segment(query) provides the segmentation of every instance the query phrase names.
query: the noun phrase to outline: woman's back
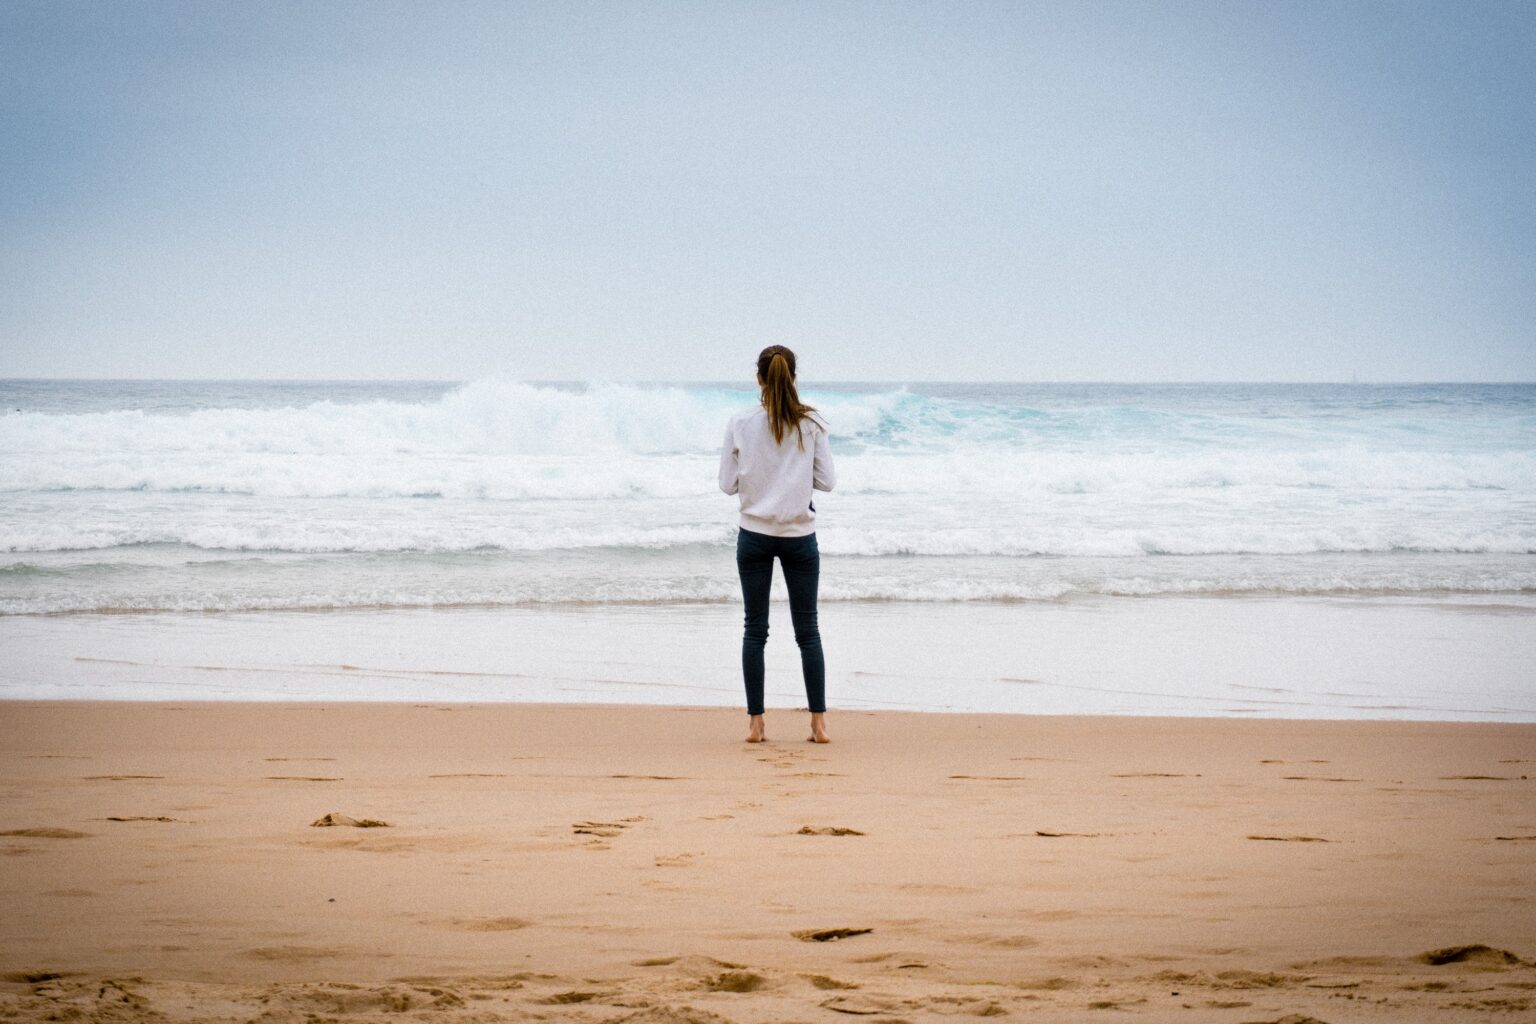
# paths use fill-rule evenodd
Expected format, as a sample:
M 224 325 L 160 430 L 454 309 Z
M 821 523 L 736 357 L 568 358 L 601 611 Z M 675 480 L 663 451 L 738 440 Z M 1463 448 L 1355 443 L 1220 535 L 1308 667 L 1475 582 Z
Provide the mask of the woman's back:
M 741 528 L 776 536 L 804 536 L 815 531 L 815 514 L 812 490 L 830 491 L 836 482 L 825 428 L 811 416 L 801 420 L 798 431 L 788 431 L 781 441 L 775 438 L 768 412 L 761 405 L 736 413 L 727 425 L 721 462 L 720 487 L 726 494 L 740 494 Z

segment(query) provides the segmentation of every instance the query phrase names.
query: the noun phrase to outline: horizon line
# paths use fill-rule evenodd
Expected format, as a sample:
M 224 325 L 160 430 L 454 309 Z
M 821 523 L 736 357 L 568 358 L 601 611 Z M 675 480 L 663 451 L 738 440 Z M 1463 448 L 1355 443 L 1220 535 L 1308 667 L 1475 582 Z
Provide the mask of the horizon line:
M 612 384 L 635 386 L 731 386 L 739 383 L 748 390 L 752 385 L 735 379 L 692 379 L 684 380 L 590 377 L 524 378 L 495 373 L 465 378 L 399 377 L 188 377 L 0 376 L 0 383 L 73 382 L 115 383 L 243 383 L 298 384 L 338 383 L 355 384 L 437 384 L 460 385 L 505 377 L 511 382 L 533 385 Z M 910 384 L 966 385 L 989 384 L 1030 385 L 1175 386 L 1208 385 L 1285 385 L 1403 386 L 1450 385 L 1536 385 L 1536 379 L 1334 379 L 1163 379 L 1159 380 L 1111 379 L 1029 379 L 971 378 L 965 379 L 881 378 L 827 378 L 801 382 L 808 387 L 844 384 L 904 386 Z

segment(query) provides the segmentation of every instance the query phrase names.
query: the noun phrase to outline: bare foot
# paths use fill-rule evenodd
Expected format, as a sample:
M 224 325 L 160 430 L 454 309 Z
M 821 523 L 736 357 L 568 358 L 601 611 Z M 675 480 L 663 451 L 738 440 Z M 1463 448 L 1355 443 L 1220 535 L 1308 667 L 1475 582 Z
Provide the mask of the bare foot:
M 764 717 L 761 715 L 754 715 L 750 717 L 749 733 L 746 738 L 746 742 L 755 743 L 765 742 L 765 734 Z
M 811 713 L 811 726 L 812 732 L 807 741 L 819 743 L 829 743 L 830 739 L 825 728 L 824 713 Z

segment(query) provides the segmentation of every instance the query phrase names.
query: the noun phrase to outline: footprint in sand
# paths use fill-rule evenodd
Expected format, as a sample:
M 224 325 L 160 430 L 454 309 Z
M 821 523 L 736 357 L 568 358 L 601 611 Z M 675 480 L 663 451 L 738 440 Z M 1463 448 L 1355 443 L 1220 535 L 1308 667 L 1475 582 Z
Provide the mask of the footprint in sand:
M 532 1001 L 544 1005 L 569 1005 L 588 1002 L 596 999 L 609 998 L 619 994 L 616 990 L 599 991 L 593 990 L 573 990 L 554 994 Z
M 388 985 L 372 987 L 336 982 L 320 982 L 300 987 L 283 987 L 264 996 L 263 1002 L 274 1001 L 295 1011 L 304 1012 L 304 1019 L 309 1021 L 338 1019 L 331 1014 L 344 1015 L 346 1019 L 358 1019 L 362 1014 L 372 1019 L 374 1013 L 399 1014 L 412 1010 L 439 1010 L 460 1008 L 466 1005 L 464 998 L 455 991 L 435 986 L 429 987 Z
M 898 969 L 925 969 L 935 966 L 927 962 L 911 957 L 908 953 L 886 952 L 850 957 L 849 962 L 859 964 L 869 964 L 878 963 Z
M 1300 775 L 1298 776 L 1284 776 L 1282 780 L 1293 781 L 1320 781 L 1334 783 L 1343 783 L 1360 782 L 1364 779 L 1356 778 L 1308 776 Z
M 767 979 L 761 975 L 748 971 L 727 971 L 704 980 L 702 986 L 706 991 L 719 992 L 746 993 L 760 990 L 768 984 Z
M 1191 777 L 1183 773 L 1178 773 L 1155 771 L 1144 771 L 1142 772 L 1136 772 L 1112 774 L 1113 778 L 1178 778 Z M 1192 777 L 1201 777 L 1198 772 Z
M 826 1009 L 845 1014 L 856 1015 L 873 1015 L 893 1013 L 905 1008 L 902 1003 L 892 999 L 859 994 L 834 996 L 822 1001 L 819 1005 Z
M 946 776 L 950 779 L 965 780 L 1015 781 L 1024 781 L 1029 779 L 1025 776 L 1003 775 L 970 775 L 959 774 Z
M 867 834 L 853 828 L 831 826 L 817 827 L 807 825 L 802 827 L 794 834 L 805 835 L 851 836 L 862 836 Z
M 1056 831 L 1037 830 L 1032 833 L 1034 837 L 1054 838 L 1073 837 L 1080 837 L 1084 838 L 1093 837 L 1100 837 L 1100 833 L 1060 832 Z M 1029 835 L 1027 834 L 1013 834 L 1016 835 Z
M 22 984 L 35 984 L 62 979 L 68 976 L 68 972 L 42 971 L 19 971 L 0 974 L 0 981 Z
M 244 955 L 254 959 L 271 962 L 302 962 L 311 960 L 337 958 L 347 955 L 343 950 L 324 947 L 289 946 L 258 947 L 244 951 Z
M 343 781 L 343 779 L 336 777 L 287 776 L 269 776 L 264 779 L 272 781 L 294 781 L 317 782 L 324 782 Z
M 109 816 L 104 818 L 94 820 L 102 820 L 118 822 L 142 821 L 163 822 L 185 822 L 181 819 L 165 816 Z
M 9 836 L 35 838 L 64 839 L 76 839 L 89 837 L 91 834 L 63 828 L 51 827 L 37 827 L 0 831 L 0 836 Z
M 1495 969 L 1526 964 L 1523 959 L 1509 951 L 1480 944 L 1471 944 L 1433 950 L 1420 955 L 1417 959 L 1432 966 L 1441 966 L 1455 963 Z
M 595 837 L 585 843 L 590 849 L 609 849 L 611 845 L 600 840 L 616 837 L 633 823 L 645 820 L 645 816 L 632 816 L 614 821 L 581 821 L 572 824 L 572 833 L 576 835 L 586 835 Z
M 1295 988 L 1309 980 L 1310 975 L 1287 974 L 1239 969 L 1218 972 L 1215 977 L 1226 988 L 1246 990 Z
M 756 757 L 757 761 L 777 767 L 795 767 L 795 762 L 805 757 L 805 752 L 794 748 L 785 748 L 783 749 L 775 749 L 773 753 Z M 815 761 L 823 761 L 824 759 L 816 757 Z
M 1271 835 L 1248 835 L 1246 839 L 1258 841 L 1272 841 L 1318 843 L 1327 843 L 1334 841 L 1319 837 L 1300 835 L 1287 836 Z
M 693 865 L 695 857 L 703 856 L 702 850 L 692 852 L 685 852 L 672 855 L 659 855 L 654 858 L 654 864 L 658 867 L 688 867 Z
M 145 780 L 152 780 L 163 779 L 165 776 L 153 775 L 117 774 L 110 775 L 95 775 L 82 777 L 86 780 L 99 781 L 99 780 L 112 781 Z
M 647 958 L 630 962 L 632 966 L 648 967 L 655 966 L 675 966 L 686 973 L 698 976 L 705 976 L 723 970 L 744 970 L 746 965 L 697 954 L 690 954 L 685 956 L 677 955 Z
M 486 917 L 484 918 L 452 919 L 449 923 L 450 927 L 465 931 L 484 932 L 502 932 L 518 930 L 530 927 L 531 922 L 515 917 Z
M 358 819 L 336 812 L 331 812 L 310 823 L 312 827 L 346 827 L 367 828 L 390 827 L 390 823 L 381 820 L 368 818 Z
M 811 942 L 821 942 L 836 941 L 859 935 L 871 933 L 873 928 L 833 928 L 829 929 L 809 930 L 801 930 L 790 932 L 793 936 L 802 941 Z

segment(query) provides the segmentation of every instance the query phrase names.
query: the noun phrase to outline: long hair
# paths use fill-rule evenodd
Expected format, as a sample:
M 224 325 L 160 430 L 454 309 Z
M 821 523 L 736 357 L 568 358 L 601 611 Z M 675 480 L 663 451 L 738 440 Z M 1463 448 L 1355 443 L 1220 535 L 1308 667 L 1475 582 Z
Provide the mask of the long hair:
M 761 402 L 767 412 L 776 443 L 782 443 L 786 434 L 792 427 L 795 431 L 800 450 L 804 450 L 802 422 L 817 410 L 800 401 L 795 384 L 795 354 L 783 345 L 772 345 L 762 351 L 757 360 L 757 372 L 762 391 Z

